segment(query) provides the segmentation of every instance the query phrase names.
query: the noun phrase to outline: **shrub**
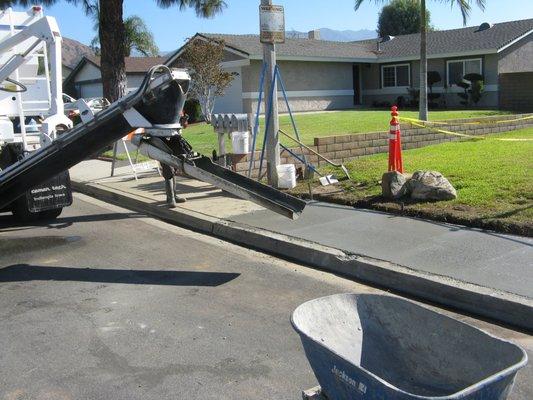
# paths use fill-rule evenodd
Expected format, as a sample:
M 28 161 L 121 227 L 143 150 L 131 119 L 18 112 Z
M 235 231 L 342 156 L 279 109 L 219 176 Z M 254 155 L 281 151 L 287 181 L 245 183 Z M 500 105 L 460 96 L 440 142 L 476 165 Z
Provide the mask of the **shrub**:
M 183 112 L 189 116 L 189 121 L 190 123 L 199 122 L 203 120 L 201 107 L 199 101 L 195 99 L 189 99 L 185 101 Z
M 470 96 L 470 100 L 476 105 L 480 101 L 482 94 L 484 90 L 484 84 L 483 77 L 479 74 L 472 73 L 465 75 L 465 79 L 471 82 L 469 92 Z
M 471 103 L 477 104 L 480 100 L 484 89 L 484 85 L 483 78 L 480 74 L 474 73 L 467 74 L 460 80 L 456 82 L 457 86 L 463 88 L 464 92 L 462 93 L 458 93 L 458 95 L 462 100 L 460 103 L 465 106 L 467 106 Z
M 419 89 L 411 88 L 407 88 L 407 91 L 409 95 L 410 99 L 410 104 L 408 104 L 412 107 L 418 107 L 419 105 L 420 90 Z

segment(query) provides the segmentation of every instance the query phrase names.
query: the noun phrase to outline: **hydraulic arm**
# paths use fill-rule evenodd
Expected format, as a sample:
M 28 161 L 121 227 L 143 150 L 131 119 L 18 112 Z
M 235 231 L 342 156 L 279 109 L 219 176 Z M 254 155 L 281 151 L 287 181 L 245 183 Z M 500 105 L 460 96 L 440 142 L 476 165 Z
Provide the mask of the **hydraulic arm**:
M 178 151 L 167 148 L 159 137 L 162 132 L 180 129 L 179 121 L 189 83 L 188 76 L 184 79 L 184 71 L 172 70 L 164 66 L 158 66 L 151 69 L 137 91 L 112 104 L 89 121 L 81 124 L 61 135 L 54 141 L 4 170 L 0 171 L 0 209 L 26 193 L 29 189 L 66 170 L 103 148 L 123 137 L 136 128 L 145 128 L 145 134 L 135 138 L 135 142 L 145 154 L 177 169 L 185 174 L 210 183 L 237 196 L 253 201 L 267 208 L 291 218 L 296 218 L 302 211 L 305 206 L 305 202 L 228 170 L 214 165 L 209 158 L 195 154 L 187 143 Z

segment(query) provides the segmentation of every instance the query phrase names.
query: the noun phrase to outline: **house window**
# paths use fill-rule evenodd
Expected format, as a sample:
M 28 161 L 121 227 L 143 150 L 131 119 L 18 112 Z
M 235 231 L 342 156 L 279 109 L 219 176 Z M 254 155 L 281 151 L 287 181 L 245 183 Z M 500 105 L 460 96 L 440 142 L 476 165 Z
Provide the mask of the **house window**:
M 393 87 L 406 87 L 410 86 L 410 64 L 400 64 L 398 65 L 387 65 L 381 67 L 382 81 L 382 88 Z
M 474 59 L 457 60 L 447 61 L 447 81 L 449 86 L 453 85 L 457 82 L 463 79 L 464 75 L 472 73 L 482 74 L 482 58 Z

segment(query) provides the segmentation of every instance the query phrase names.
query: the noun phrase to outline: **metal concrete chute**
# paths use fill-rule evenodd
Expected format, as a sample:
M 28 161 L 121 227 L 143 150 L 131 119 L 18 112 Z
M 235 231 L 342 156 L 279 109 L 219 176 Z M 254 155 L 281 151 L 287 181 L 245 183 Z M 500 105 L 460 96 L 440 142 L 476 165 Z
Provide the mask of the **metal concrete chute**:
M 148 157 L 159 161 L 176 169 L 182 174 L 210 184 L 243 199 L 249 200 L 270 210 L 295 220 L 302 212 L 306 203 L 301 200 L 251 179 L 212 162 L 208 157 L 188 151 L 178 155 L 171 154 L 171 152 L 159 138 L 142 135 L 136 135 L 131 142 L 138 146 L 141 153 Z
M 0 209 L 15 200 L 33 187 L 77 164 L 88 156 L 113 143 L 137 128 L 144 128 L 144 133 L 134 142 L 140 146 L 142 152 L 152 158 L 177 169 L 186 175 L 205 181 L 244 199 L 250 200 L 293 219 L 301 213 L 306 203 L 300 200 L 254 181 L 222 167 L 215 166 L 209 159 L 194 152 L 189 144 L 179 134 L 181 130 L 180 117 L 190 78 L 186 71 L 160 66 L 151 69 L 137 91 L 121 99 L 59 137 L 54 141 L 0 172 Z M 170 149 L 162 138 L 179 138 L 177 147 Z

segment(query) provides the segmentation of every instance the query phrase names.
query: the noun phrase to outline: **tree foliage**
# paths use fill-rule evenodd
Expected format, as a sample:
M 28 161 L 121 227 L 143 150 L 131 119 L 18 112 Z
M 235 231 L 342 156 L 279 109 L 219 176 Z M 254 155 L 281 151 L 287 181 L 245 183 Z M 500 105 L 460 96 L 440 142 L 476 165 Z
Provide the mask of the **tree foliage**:
M 220 64 L 224 58 L 224 41 L 208 41 L 200 39 L 193 39 L 188 45 L 181 57 L 183 63 L 189 70 L 192 82 L 191 93 L 199 101 L 204 119 L 209 123 L 215 102 L 216 96 L 222 96 L 233 80 L 236 74 L 225 71 L 221 68 Z
M 483 11 L 485 7 L 486 0 L 440 0 L 440 2 L 449 3 L 453 7 L 454 5 L 458 6 L 462 16 L 463 20 L 463 24 L 467 25 L 466 24 L 467 21 L 472 9 L 472 3 L 476 3 Z M 365 1 L 366 0 L 355 0 L 355 4 L 354 8 L 356 12 Z M 388 1 L 386 0 L 373 0 L 374 3 L 378 4 L 383 3 Z M 415 0 L 418 2 L 421 0 Z
M 141 54 L 143 56 L 157 56 L 159 51 L 152 33 L 143 20 L 138 16 L 134 15 L 124 19 L 125 38 L 126 56 L 128 57 L 135 53 Z M 98 55 L 100 52 L 100 42 L 98 34 L 91 40 L 91 47 Z M 93 15 L 95 19 L 94 28 L 98 33 L 99 29 L 99 13 Z
M 384 37 L 388 35 L 393 36 L 416 33 L 419 33 L 421 28 L 421 12 L 419 0 L 392 0 L 391 2 L 383 7 L 379 15 L 378 25 L 377 29 L 379 37 Z M 426 26 L 429 30 L 430 24 L 430 13 L 426 9 Z
M 87 15 L 95 14 L 99 15 L 99 34 L 101 57 L 101 70 L 104 96 L 112 102 L 126 94 L 126 82 L 125 63 L 124 59 L 127 55 L 127 47 L 123 13 L 123 0 L 99 0 L 100 13 L 95 12 L 95 0 L 64 0 L 69 3 L 81 6 Z M 193 7 L 199 17 L 212 17 L 223 10 L 226 6 L 225 0 L 154 0 L 159 7 L 168 8 L 177 5 L 181 11 Z M 35 0 L 0 0 L 0 6 L 9 6 L 14 5 L 29 6 L 34 4 Z M 38 2 L 44 6 L 51 6 L 60 0 L 41 0 Z

